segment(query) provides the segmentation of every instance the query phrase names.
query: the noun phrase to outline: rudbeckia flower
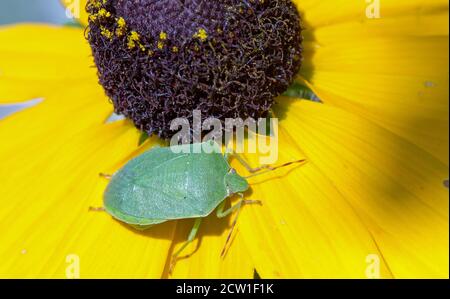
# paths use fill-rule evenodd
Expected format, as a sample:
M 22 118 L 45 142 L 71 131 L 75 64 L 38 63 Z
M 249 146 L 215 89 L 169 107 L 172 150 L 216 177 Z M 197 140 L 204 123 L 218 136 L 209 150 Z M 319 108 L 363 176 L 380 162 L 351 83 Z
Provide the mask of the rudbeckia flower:
M 114 220 L 105 213 L 89 211 L 89 207 L 102 206 L 102 196 L 108 181 L 99 177 L 99 173 L 113 173 L 132 158 L 162 141 L 154 136 L 138 147 L 140 132 L 127 120 L 109 121 L 113 108 L 98 80 L 91 52 L 83 28 L 37 24 L 21 24 L 0 27 L 0 104 L 23 103 L 27 108 L 0 120 L 1 155 L 0 180 L 1 193 L 0 218 L 0 277 L 165 278 L 253 278 L 256 272 L 262 278 L 353 278 L 359 277 L 402 278 L 449 278 L 449 264 L 448 171 L 448 79 L 448 2 L 443 0 L 392 0 L 374 1 L 346 0 L 293 0 L 303 18 L 303 65 L 296 80 L 311 89 L 322 102 L 279 96 L 273 109 L 279 119 L 279 162 L 306 158 L 308 163 L 250 179 L 251 191 L 249 198 L 261 200 L 262 205 L 248 205 L 243 208 L 226 254 L 220 256 L 233 219 L 206 218 L 195 242 L 189 246 L 170 275 L 169 268 L 171 255 L 181 246 L 193 224 L 191 220 L 171 221 L 144 232 L 136 231 Z M 257 155 L 245 155 L 252 165 L 257 163 Z M 87 25 L 87 16 L 82 9 L 81 22 Z M 246 170 L 236 164 L 237 171 L 245 174 Z

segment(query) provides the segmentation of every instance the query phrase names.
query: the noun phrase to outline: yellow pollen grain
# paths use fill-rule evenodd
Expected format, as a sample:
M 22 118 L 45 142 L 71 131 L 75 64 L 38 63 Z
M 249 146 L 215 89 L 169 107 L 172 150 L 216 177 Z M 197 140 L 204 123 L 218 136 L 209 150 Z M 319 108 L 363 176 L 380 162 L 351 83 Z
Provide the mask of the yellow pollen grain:
M 139 41 L 140 37 L 140 35 L 135 31 L 131 31 L 129 39 L 133 41 Z
M 157 45 L 158 49 L 162 50 L 164 47 L 164 43 L 160 41 L 157 43 Z
M 202 42 L 206 40 L 208 37 L 207 31 L 205 29 L 201 28 L 202 29 L 199 29 L 197 33 L 195 33 L 193 37 L 196 38 L 200 39 Z
M 130 50 L 135 48 L 136 46 L 135 42 L 131 41 L 128 41 L 127 46 L 129 50 L 130 48 Z
M 97 0 L 93 0 L 89 2 L 89 5 L 95 8 L 100 8 L 102 4 L 101 3 L 101 2 Z
M 107 18 L 111 16 L 111 13 L 106 10 L 107 9 L 102 8 L 98 11 L 97 15 L 98 13 L 98 16 L 103 17 L 107 17 Z
M 163 32 L 161 32 L 159 36 L 160 40 L 167 40 L 167 33 Z
M 119 37 L 123 36 L 125 33 L 126 27 L 126 23 L 122 16 L 121 18 L 117 19 L 117 24 L 118 26 L 116 30 L 116 35 Z
M 120 17 L 117 21 L 117 23 L 119 27 L 120 28 L 124 28 L 126 25 L 126 23 L 123 17 Z
M 138 43 L 140 38 L 139 34 L 135 31 L 131 31 L 130 35 L 128 37 L 128 41 L 127 45 L 130 50 L 135 48 L 137 43 Z
M 110 32 L 107 28 L 101 27 L 101 34 L 107 38 L 111 40 L 112 39 L 112 35 L 111 30 Z

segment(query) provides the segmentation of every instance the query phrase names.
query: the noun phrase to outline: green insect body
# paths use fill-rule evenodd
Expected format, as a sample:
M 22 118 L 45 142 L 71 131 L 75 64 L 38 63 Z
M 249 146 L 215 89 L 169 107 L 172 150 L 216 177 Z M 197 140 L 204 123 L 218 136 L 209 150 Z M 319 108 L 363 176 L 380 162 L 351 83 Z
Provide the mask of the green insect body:
M 195 145 L 183 145 L 163 148 L 159 147 L 153 149 L 132 160 L 123 168 L 113 176 L 106 190 L 104 197 L 104 206 L 107 212 L 117 219 L 141 229 L 145 229 L 157 224 L 172 220 L 190 218 L 202 218 L 208 216 L 227 198 L 237 193 L 245 192 L 249 187 L 248 182 L 233 170 L 227 161 L 227 157 L 222 154 L 217 144 L 213 143 L 196 144 L 208 147 L 212 147 L 213 153 L 193 153 Z
M 255 203 L 255 201 L 244 201 L 242 193 L 249 189 L 249 185 L 246 179 L 238 174 L 229 164 L 229 155 L 224 155 L 215 141 L 161 148 L 157 146 L 134 159 L 113 175 L 104 195 L 104 210 L 116 219 L 141 230 L 172 220 L 195 218 L 195 223 L 186 243 L 174 255 L 175 259 L 187 245 L 194 240 L 201 223 L 201 219 L 207 217 L 216 209 L 218 218 L 226 217 L 234 211 L 238 211 L 243 203 Z M 302 161 L 291 162 L 275 168 L 267 166 L 253 169 L 238 155 L 233 156 L 251 172 L 255 174 L 264 170 L 270 171 Z M 241 201 L 225 211 L 225 200 L 235 194 L 241 194 Z M 235 219 L 233 226 L 237 223 Z

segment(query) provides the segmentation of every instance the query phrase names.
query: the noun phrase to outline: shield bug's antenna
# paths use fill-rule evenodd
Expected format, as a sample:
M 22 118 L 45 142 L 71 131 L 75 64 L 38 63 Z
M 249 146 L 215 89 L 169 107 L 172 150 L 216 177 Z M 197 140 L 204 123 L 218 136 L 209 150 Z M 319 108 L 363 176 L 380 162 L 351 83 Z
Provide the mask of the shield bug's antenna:
M 305 163 L 308 161 L 305 159 L 303 159 L 295 161 L 289 162 L 279 166 L 275 166 L 265 165 L 258 167 L 255 168 L 251 167 L 249 163 L 243 158 L 238 154 L 236 152 L 232 152 L 229 156 L 236 158 L 241 165 L 249 172 L 253 174 L 251 175 L 243 178 L 248 179 L 257 176 L 283 168 L 294 164 L 300 164 Z
M 274 167 L 270 166 L 264 166 L 260 168 L 257 172 L 245 177 L 245 179 L 247 179 L 255 177 L 270 172 L 283 168 L 287 167 L 294 164 L 303 164 L 307 162 L 308 161 L 304 159 L 300 159 L 302 160 L 293 161 L 277 166 Z

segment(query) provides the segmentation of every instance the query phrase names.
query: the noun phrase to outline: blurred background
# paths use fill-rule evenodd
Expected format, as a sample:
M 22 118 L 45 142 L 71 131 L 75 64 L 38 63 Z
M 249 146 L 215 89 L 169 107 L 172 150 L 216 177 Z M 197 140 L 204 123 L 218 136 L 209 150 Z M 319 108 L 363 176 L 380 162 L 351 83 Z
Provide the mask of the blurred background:
M 66 17 L 65 10 L 58 0 L 0 0 L 0 25 L 21 22 L 43 22 L 61 24 L 71 22 L 71 20 Z
M 58 0 L 0 0 L 0 26 L 10 24 L 25 22 L 54 23 L 52 24 L 70 24 L 75 22 L 67 17 L 66 14 L 65 9 Z M 14 112 L 38 103 L 40 101 L 31 99 L 30 102 L 18 105 L 0 105 L 0 119 Z

